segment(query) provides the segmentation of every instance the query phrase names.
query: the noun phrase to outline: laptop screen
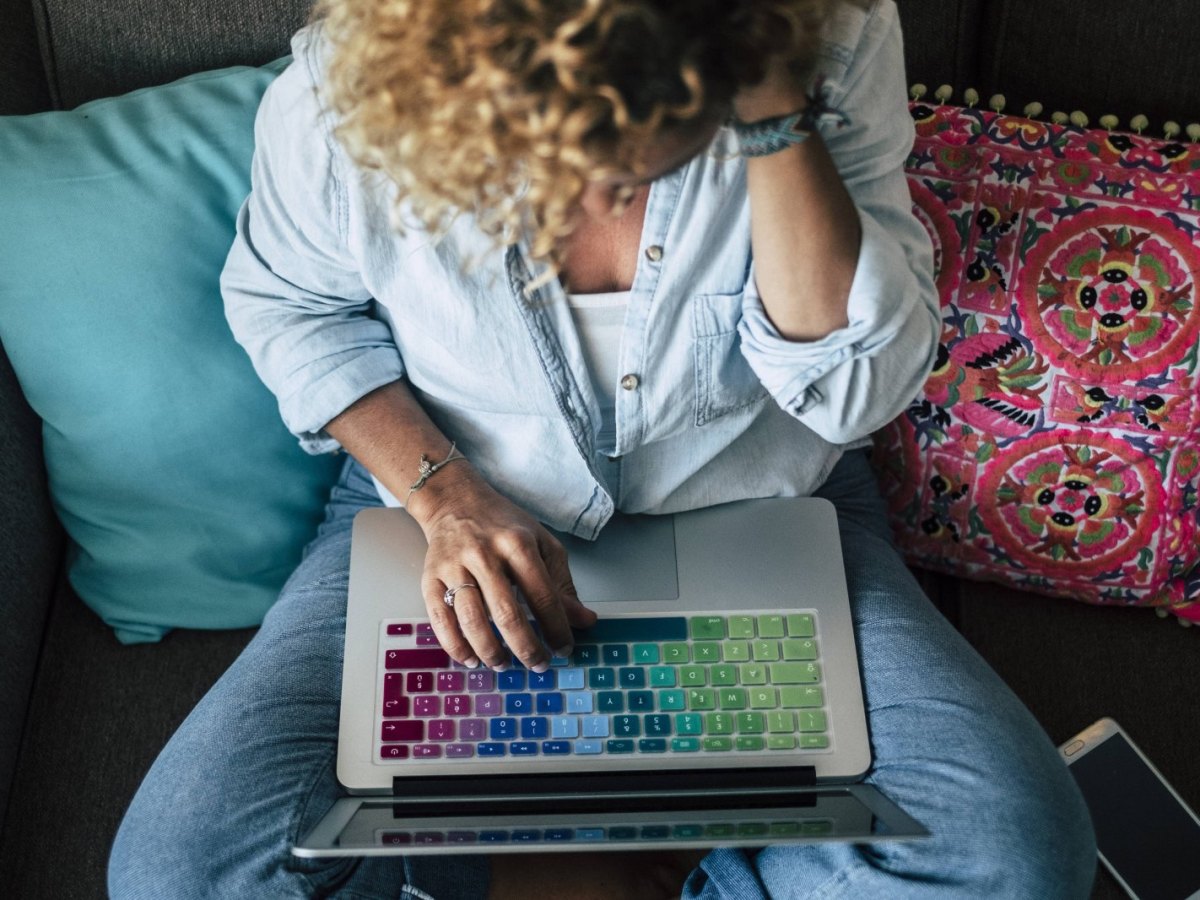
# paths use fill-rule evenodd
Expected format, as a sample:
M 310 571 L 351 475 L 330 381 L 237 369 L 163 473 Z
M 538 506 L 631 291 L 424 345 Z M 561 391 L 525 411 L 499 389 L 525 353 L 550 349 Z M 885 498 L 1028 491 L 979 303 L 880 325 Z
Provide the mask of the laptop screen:
M 538 809 L 537 801 L 531 800 L 523 813 L 487 816 L 413 816 L 407 806 L 399 816 L 391 798 L 364 797 L 344 799 L 342 809 L 294 850 L 302 856 L 339 855 L 444 854 L 552 851 L 638 850 L 669 845 L 675 849 L 831 841 L 874 841 L 924 836 L 924 830 L 889 804 L 875 802 L 865 786 L 819 788 L 791 798 L 788 806 L 751 809 L 672 810 L 573 814 Z

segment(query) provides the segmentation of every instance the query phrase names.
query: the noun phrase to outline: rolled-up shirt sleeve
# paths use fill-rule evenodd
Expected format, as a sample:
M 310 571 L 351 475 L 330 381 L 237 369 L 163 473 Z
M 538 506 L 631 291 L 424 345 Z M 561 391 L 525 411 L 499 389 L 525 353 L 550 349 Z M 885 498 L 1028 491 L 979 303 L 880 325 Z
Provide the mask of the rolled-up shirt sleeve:
M 739 326 L 742 354 L 779 405 L 831 443 L 857 444 L 897 415 L 917 393 L 935 363 L 940 323 L 929 236 L 914 214 L 903 166 L 912 147 L 915 129 L 907 107 L 901 32 L 893 3 L 875 4 L 852 62 L 838 85 L 832 81 L 830 99 L 851 121 L 845 128 L 822 128 L 822 136 L 858 210 L 862 234 L 858 260 L 848 299 L 848 325 L 812 342 L 784 339 L 769 319 L 758 292 L 752 265 Z
M 360 278 L 358 266 L 348 248 L 346 178 L 353 177 L 351 163 L 336 142 L 316 88 L 316 62 L 311 29 L 304 30 L 293 41 L 294 61 L 268 88 L 257 115 L 250 192 L 237 217 L 236 236 L 220 279 L 226 315 L 237 341 L 245 348 L 260 378 L 276 396 L 284 423 L 309 453 L 331 452 L 340 445 L 324 431 L 325 425 L 366 393 L 403 376 L 404 368 L 388 324 L 373 315 L 373 299 Z

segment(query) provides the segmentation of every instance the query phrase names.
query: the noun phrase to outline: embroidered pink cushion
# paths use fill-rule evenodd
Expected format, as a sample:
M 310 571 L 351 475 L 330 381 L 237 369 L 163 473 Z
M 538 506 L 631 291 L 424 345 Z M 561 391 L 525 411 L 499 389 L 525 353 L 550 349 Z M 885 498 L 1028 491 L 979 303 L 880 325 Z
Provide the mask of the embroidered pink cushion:
M 1165 606 L 1188 618 L 1199 618 L 1200 579 L 1197 516 L 1200 445 L 1197 429 L 1197 276 L 1200 271 L 1200 146 L 1052 124 L 978 110 L 913 103 L 918 138 L 907 168 L 915 210 L 932 237 L 944 323 L 938 361 L 919 398 L 876 437 L 876 465 L 901 546 L 913 562 L 926 567 L 1094 603 Z

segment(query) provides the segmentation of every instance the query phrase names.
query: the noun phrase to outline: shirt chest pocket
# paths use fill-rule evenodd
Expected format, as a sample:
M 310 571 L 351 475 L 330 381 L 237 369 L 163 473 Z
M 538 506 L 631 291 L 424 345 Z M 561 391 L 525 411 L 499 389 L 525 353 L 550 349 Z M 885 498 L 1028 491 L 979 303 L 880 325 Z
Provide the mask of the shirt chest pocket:
M 741 314 L 743 294 L 711 294 L 694 297 L 692 303 L 692 322 L 694 345 L 696 424 L 702 426 L 727 414 L 759 404 L 768 397 L 768 393 L 742 355 L 737 327 Z

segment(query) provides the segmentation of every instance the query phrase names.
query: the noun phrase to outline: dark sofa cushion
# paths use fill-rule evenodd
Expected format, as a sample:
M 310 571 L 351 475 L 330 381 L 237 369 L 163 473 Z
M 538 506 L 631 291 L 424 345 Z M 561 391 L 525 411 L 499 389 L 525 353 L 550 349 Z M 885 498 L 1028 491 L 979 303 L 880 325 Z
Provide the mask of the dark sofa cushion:
M 117 827 L 144 774 L 172 733 L 253 636 L 254 631 L 176 631 L 156 645 L 122 646 L 108 629 L 64 584 L 55 597 L 8 812 L 0 838 L 0 897 L 71 899 L 106 897 L 104 882 L 108 855 Z
M 39 14 L 40 36 L 56 107 L 69 109 L 89 100 L 123 93 L 136 88 L 165 83 L 198 71 L 241 64 L 258 66 L 288 53 L 289 37 L 306 21 L 314 0 L 197 0 L 187 3 L 164 3 L 153 0 L 111 0 L 101 7 L 75 0 L 34 0 Z
M 5 487 L 0 493 L 0 645 L 4 646 L 0 654 L 0 820 L 3 816 L 15 770 L 18 748 L 48 609 L 61 552 L 62 536 L 50 505 L 41 451 L 40 422 L 25 401 L 6 355 L 0 349 L 0 479 Z
M 0 115 L 18 115 L 42 111 L 49 108 L 50 98 L 44 70 L 38 50 L 32 5 L 29 0 L 0 0 L 0 90 Z
M 1094 124 L 1102 114 L 1116 114 L 1124 125 L 1137 113 L 1148 115 L 1154 134 L 1160 134 L 1163 121 L 1171 119 L 1183 124 L 1200 120 L 1200 96 L 1195 87 L 1200 80 L 1200 56 L 1195 53 L 1197 9 L 1193 1 L 1131 4 L 1128 0 L 1087 0 L 1086 4 L 1064 0 L 993 0 L 985 5 L 979 40 L 980 83 L 973 85 L 958 83 L 957 88 L 978 87 L 985 100 L 993 92 L 1004 91 L 1011 110 L 1018 112 L 1031 100 L 1043 103 L 1048 115 L 1051 110 L 1083 110 Z
M 923 82 L 932 91 L 942 84 L 971 85 L 979 79 L 975 48 L 983 0 L 897 0 L 904 35 L 907 77 L 910 83 Z

